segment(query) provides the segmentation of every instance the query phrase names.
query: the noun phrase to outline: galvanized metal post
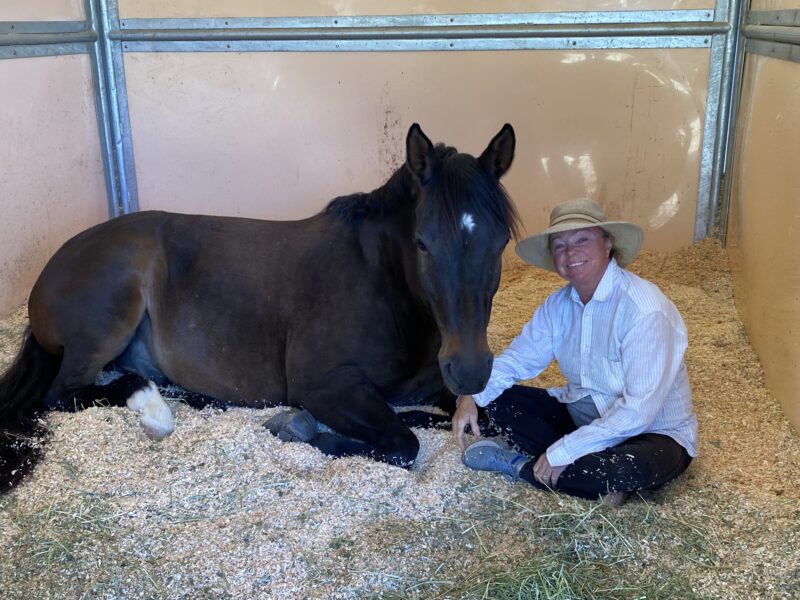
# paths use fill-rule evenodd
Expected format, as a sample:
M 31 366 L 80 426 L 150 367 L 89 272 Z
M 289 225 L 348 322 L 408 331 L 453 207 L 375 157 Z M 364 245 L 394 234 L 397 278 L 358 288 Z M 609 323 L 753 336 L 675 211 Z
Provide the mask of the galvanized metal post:
M 744 39 L 742 35 L 742 31 L 749 7 L 749 0 L 734 0 L 735 14 L 731 15 L 732 29 L 731 53 L 730 62 L 726 71 L 730 79 L 728 83 L 727 108 L 725 127 L 725 137 L 718 153 L 722 166 L 718 194 L 717 223 L 718 235 L 723 245 L 727 245 L 727 231 L 730 209 L 730 199 L 732 188 L 732 170 L 734 165 L 736 134 L 744 68 Z
M 138 210 L 138 197 L 133 149 L 124 73 L 124 67 L 121 44 L 110 39 L 109 32 L 118 28 L 117 0 L 85 0 L 87 17 L 98 36 L 91 51 L 95 98 L 109 204 L 109 216 L 113 217 Z

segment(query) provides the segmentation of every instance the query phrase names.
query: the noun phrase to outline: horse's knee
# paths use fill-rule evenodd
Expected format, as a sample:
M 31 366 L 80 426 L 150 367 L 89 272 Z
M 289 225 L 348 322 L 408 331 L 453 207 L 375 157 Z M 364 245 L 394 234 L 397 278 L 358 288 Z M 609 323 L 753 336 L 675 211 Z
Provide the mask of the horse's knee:
M 383 439 L 378 448 L 381 454 L 380 458 L 384 461 L 395 466 L 410 468 L 413 464 L 419 452 L 420 446 L 419 440 L 411 430 L 396 433 Z

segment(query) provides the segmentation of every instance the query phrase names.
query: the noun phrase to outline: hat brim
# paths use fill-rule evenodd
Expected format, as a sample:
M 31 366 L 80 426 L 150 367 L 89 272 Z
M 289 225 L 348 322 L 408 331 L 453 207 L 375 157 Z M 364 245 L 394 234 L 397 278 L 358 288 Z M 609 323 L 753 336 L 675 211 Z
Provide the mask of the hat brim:
M 515 250 L 518 256 L 530 264 L 555 272 L 556 270 L 549 247 L 549 235 L 556 233 L 572 230 L 599 227 L 611 234 L 614 238 L 613 255 L 621 267 L 630 263 L 637 255 L 641 248 L 644 238 L 643 230 L 638 225 L 624 221 L 607 221 L 596 223 L 571 221 L 558 224 L 534 235 L 526 238 L 517 243 Z

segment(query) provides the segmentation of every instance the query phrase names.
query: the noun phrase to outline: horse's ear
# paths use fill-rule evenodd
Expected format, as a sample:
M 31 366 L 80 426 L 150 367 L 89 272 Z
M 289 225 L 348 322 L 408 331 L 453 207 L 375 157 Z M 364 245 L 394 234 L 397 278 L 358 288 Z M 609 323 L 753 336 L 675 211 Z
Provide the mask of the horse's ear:
M 433 175 L 435 158 L 433 145 L 429 138 L 425 135 L 418 124 L 414 123 L 410 128 L 406 140 L 407 162 L 408 167 L 421 184 L 427 183 Z
M 515 134 L 513 128 L 510 124 L 506 123 L 501 130 L 491 141 L 486 149 L 481 155 L 478 160 L 480 165 L 497 179 L 503 176 L 510 167 L 514 157 L 515 145 Z

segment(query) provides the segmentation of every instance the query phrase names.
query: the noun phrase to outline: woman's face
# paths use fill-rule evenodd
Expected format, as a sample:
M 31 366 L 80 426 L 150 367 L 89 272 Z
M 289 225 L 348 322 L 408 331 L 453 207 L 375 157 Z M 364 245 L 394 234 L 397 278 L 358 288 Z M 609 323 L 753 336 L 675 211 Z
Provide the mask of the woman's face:
M 609 263 L 611 250 L 613 246 L 613 239 L 604 235 L 604 231 L 599 227 L 591 227 L 552 234 L 549 241 L 551 254 L 558 273 L 566 280 L 573 284 L 584 302 L 591 298 Z

